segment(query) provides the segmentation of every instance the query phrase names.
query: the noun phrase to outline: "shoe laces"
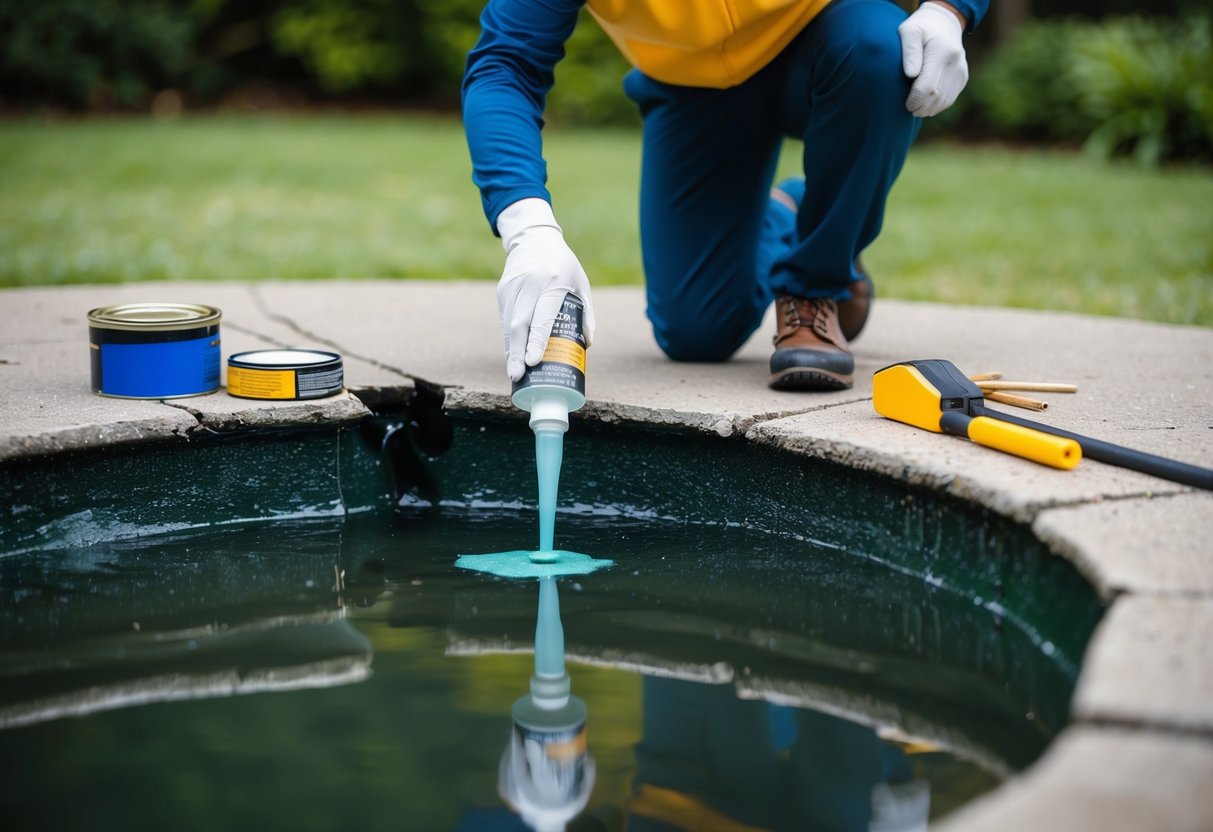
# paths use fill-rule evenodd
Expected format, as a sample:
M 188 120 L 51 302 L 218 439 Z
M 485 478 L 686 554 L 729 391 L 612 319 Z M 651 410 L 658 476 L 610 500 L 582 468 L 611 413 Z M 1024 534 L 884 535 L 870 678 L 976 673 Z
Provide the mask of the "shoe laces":
M 833 300 L 825 298 L 814 298 L 791 296 L 784 296 L 779 299 L 785 328 L 790 332 L 802 326 L 808 326 L 820 337 L 826 340 L 831 340 L 827 322 L 830 315 L 837 316 L 837 305 Z

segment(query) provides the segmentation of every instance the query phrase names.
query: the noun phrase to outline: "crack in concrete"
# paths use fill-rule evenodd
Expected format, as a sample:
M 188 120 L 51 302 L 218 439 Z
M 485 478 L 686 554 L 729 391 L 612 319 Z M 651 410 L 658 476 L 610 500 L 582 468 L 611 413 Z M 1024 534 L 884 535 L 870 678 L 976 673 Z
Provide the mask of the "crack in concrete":
M 179 402 L 161 400 L 159 404 L 185 412 L 195 419 L 196 424 L 188 427 L 183 431 L 175 427 L 171 430 L 172 435 L 184 438 L 188 443 L 196 431 L 205 430 L 211 433 L 215 432 L 205 423 L 205 414 L 201 411 Z
M 264 334 L 255 330 L 230 322 L 224 322 L 223 326 L 227 328 L 255 338 L 269 345 L 281 348 L 287 348 L 289 345 L 279 339 Z
M 754 427 L 769 422 L 778 421 L 812 413 L 865 402 L 871 402 L 871 396 L 861 396 L 841 401 L 820 403 L 806 407 L 787 410 L 771 411 L 738 418 L 733 421 L 737 433 L 744 434 Z
M 824 402 L 802 407 L 784 410 L 770 411 L 754 415 L 752 420 L 755 424 L 768 421 L 790 418 L 815 412 L 828 410 L 864 402 L 871 401 L 871 396 L 862 396 L 839 401 Z M 812 396 L 812 392 L 799 395 Z
M 1186 725 L 1159 721 L 1155 719 L 1103 716 L 1072 719 L 1069 724 L 1070 727 L 1081 725 L 1097 728 L 1144 730 L 1175 738 L 1209 740 L 1213 740 L 1213 725 Z
M 1055 509 L 1064 509 L 1079 508 L 1107 503 L 1115 503 L 1148 500 L 1170 499 L 1188 494 L 1201 493 L 1199 489 L 1192 487 L 1185 487 L 1179 484 L 1172 484 L 1176 490 L 1159 492 L 1151 490 L 1111 495 L 1104 494 L 1087 498 L 1076 498 L 1069 500 L 1057 500 L 1041 503 L 1043 507 L 1034 518 L 1033 523 L 1043 512 Z
M 288 316 L 271 310 L 261 294 L 257 285 L 253 284 L 248 287 L 255 308 L 266 317 L 286 327 L 306 339 L 328 346 L 340 354 L 366 363 L 385 371 L 433 388 L 443 389 L 458 385 L 447 385 L 428 380 L 397 367 L 385 363 L 373 357 L 361 354 L 349 349 L 338 342 L 307 329 Z

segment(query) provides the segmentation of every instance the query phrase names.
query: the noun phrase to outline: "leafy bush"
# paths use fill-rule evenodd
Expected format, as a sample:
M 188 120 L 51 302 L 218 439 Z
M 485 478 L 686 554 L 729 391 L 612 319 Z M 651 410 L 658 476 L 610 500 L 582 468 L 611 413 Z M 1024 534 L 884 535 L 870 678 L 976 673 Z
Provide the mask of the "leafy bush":
M 138 106 L 158 89 L 176 82 L 189 64 L 196 31 L 189 16 L 180 13 L 172 3 L 155 0 L 0 0 L 0 85 L 8 98 L 81 106 Z
M 1025 25 L 975 70 L 958 117 L 972 128 L 974 121 L 985 134 L 1014 139 L 1084 142 L 1089 151 L 1101 156 L 1130 152 L 1140 163 L 1153 164 L 1166 159 L 1213 159 L 1213 44 L 1209 17 L 1199 16 L 1164 22 L 1133 17 L 1108 19 L 1098 23 L 1071 21 L 1039 22 Z
M 408 28 L 400 13 L 401 5 L 387 0 L 368 0 L 347 3 L 340 0 L 307 0 L 286 6 L 271 16 L 270 27 L 274 46 L 280 53 L 297 56 L 312 73 L 322 90 L 331 93 L 341 93 L 372 85 L 392 83 L 403 75 L 409 62 Z
M 1013 38 L 998 48 L 974 73 L 969 88 L 965 93 L 968 105 L 976 110 L 987 128 L 1002 137 L 1034 140 L 1083 139 L 1095 126 L 1086 115 L 1076 110 L 1076 91 L 1070 77 L 1068 66 L 1073 54 L 1076 34 L 1087 25 L 1070 21 L 1028 23 L 1017 30 Z
M 1100 156 L 1129 151 L 1141 163 L 1152 164 L 1171 158 L 1213 158 L 1213 42 L 1209 18 L 1204 17 L 1173 23 L 1155 23 L 1135 18 L 1115 20 L 1077 33 L 1069 69 L 1079 110 L 1096 124 L 1087 140 L 1087 147 Z
M 637 108 L 622 92 L 622 80 L 630 66 L 597 23 L 583 8 L 576 28 L 566 44 L 566 56 L 556 68 L 556 83 L 548 98 L 548 118 L 558 122 L 588 125 L 625 124 L 639 123 Z

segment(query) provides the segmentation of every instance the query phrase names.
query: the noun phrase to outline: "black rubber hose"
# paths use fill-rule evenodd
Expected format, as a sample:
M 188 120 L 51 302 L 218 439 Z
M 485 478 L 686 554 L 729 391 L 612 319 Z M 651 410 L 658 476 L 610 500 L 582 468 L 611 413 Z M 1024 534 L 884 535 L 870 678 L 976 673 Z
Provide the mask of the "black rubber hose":
M 1116 466 L 1148 474 L 1182 484 L 1213 490 L 1213 470 L 1166 458 L 1077 434 L 1051 426 L 1018 417 L 980 405 L 971 407 L 972 416 L 982 415 L 1074 440 L 1081 446 L 1084 457 Z

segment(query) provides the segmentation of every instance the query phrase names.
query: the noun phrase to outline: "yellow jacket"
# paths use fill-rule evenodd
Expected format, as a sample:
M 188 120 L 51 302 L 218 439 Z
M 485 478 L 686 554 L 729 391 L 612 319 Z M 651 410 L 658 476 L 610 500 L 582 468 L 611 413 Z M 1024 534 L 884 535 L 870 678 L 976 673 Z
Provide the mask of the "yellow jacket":
M 669 84 L 726 89 L 744 82 L 779 54 L 830 0 L 588 0 L 587 8 L 625 57 L 646 75 Z

